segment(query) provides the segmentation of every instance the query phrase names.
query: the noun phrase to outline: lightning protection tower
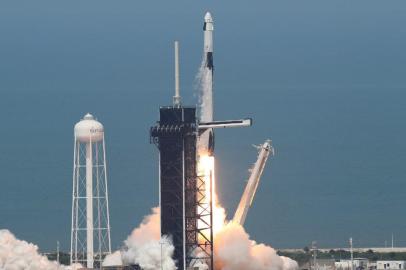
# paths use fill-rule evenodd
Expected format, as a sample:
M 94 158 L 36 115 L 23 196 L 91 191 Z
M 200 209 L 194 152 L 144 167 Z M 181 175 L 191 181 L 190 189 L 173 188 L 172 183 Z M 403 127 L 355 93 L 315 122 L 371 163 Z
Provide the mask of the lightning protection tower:
M 71 263 L 79 263 L 88 268 L 100 267 L 102 261 L 105 255 L 111 253 L 111 246 L 107 181 L 104 130 L 103 125 L 95 119 L 92 115 L 88 113 L 74 126 L 74 157 L 73 180 L 72 207 L 71 254 Z

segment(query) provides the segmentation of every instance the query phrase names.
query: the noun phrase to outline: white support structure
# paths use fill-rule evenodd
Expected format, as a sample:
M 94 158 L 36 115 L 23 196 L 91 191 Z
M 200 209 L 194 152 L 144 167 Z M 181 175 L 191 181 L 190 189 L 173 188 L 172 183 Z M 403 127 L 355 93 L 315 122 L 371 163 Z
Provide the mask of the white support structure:
M 104 133 L 104 128 L 102 124 L 94 119 L 92 115 L 86 114 L 82 120 L 75 125 L 74 134 L 74 161 L 73 176 L 72 209 L 71 254 L 71 263 L 78 263 L 89 268 L 95 268 L 100 267 L 104 256 L 111 253 L 111 246 L 109 214 L 105 150 Z
M 93 268 L 94 261 L 93 230 L 94 226 L 93 225 L 93 172 L 92 149 L 92 142 L 90 137 L 90 141 L 86 143 L 86 211 L 87 245 L 87 268 Z
M 237 223 L 243 226 L 245 222 L 248 211 L 251 206 L 263 172 L 267 160 L 270 154 L 274 154 L 274 150 L 271 144 L 271 140 L 266 140 L 265 143 L 259 146 L 255 146 L 259 151 L 258 158 L 251 171 L 251 175 L 250 176 L 243 194 L 237 209 L 234 215 L 233 222 Z
M 250 118 L 245 118 L 247 119 L 235 120 L 213 121 L 209 122 L 200 122 L 198 126 L 199 130 L 203 131 L 203 132 L 208 129 L 219 128 L 224 128 L 241 127 L 245 127 L 252 126 L 252 119 Z

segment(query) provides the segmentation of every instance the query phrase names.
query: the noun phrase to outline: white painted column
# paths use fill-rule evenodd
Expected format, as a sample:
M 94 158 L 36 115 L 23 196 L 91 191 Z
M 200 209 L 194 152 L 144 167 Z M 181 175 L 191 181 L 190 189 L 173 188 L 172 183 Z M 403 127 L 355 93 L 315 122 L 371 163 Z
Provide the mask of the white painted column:
M 94 255 L 93 238 L 93 172 L 92 149 L 92 144 L 91 139 L 86 145 L 86 213 L 87 217 L 86 221 L 87 225 L 87 268 L 93 268 Z

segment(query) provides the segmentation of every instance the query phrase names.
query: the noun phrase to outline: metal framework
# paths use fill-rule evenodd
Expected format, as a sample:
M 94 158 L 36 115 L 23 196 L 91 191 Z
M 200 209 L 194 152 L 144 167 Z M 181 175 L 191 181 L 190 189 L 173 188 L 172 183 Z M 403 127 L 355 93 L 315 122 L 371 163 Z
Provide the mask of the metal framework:
M 211 174 L 209 178 L 210 180 L 210 184 L 209 186 L 210 190 L 209 194 L 209 198 L 205 197 L 207 196 L 205 178 L 204 174 L 197 177 L 197 211 L 198 221 L 199 225 L 196 231 L 197 232 L 198 242 L 193 252 L 194 256 L 192 261 L 191 266 L 193 266 L 200 263 L 204 263 L 208 265 L 209 269 L 213 269 L 214 262 L 213 261 L 214 246 L 213 243 L 213 198 L 213 178 Z
M 235 212 L 233 220 L 234 222 L 243 226 L 245 222 L 248 212 L 253 202 L 257 188 L 258 188 L 261 177 L 268 159 L 269 155 L 274 155 L 274 149 L 271 144 L 271 140 L 267 139 L 264 143 L 259 146 L 254 145 L 254 147 L 258 149 L 258 155 L 257 160 L 251 170 L 251 174 L 248 180 L 242 196 L 240 200 L 239 204 Z
M 104 135 L 103 140 L 96 142 L 89 142 L 85 143 L 78 141 L 75 135 L 74 146 L 73 190 L 72 193 L 72 219 L 71 242 L 71 250 L 70 255 L 71 263 L 79 263 L 85 266 L 91 264 L 95 267 L 100 267 L 103 259 L 105 255 L 111 253 L 111 248 L 110 227 L 108 197 L 107 180 L 106 161 Z
M 174 256 L 178 269 L 187 269 L 202 262 L 208 265 L 210 270 L 213 270 L 213 257 L 212 206 L 205 203 L 205 187 L 203 179 L 197 176 L 196 169 L 197 160 L 196 153 L 196 145 L 198 130 L 196 119 L 196 107 L 160 107 L 160 121 L 150 131 L 151 142 L 156 144 L 160 152 L 159 160 L 160 164 L 160 196 L 161 218 L 161 235 L 167 235 L 171 237 L 175 249 Z M 198 229 L 197 222 L 206 222 L 206 227 Z M 198 241 L 204 237 L 205 241 Z M 205 221 L 210 217 L 210 222 Z

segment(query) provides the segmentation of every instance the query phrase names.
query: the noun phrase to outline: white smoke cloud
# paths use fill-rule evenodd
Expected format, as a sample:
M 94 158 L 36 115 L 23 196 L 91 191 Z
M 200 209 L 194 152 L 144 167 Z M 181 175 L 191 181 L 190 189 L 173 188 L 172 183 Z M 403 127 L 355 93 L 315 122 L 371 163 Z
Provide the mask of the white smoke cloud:
M 160 238 L 160 211 L 158 207 L 152 208 L 152 214 L 145 217 L 140 226 L 132 231 L 132 232 L 124 242 L 124 246 L 121 251 L 117 251 L 106 257 L 103 263 L 104 266 L 137 264 L 144 270 L 158 270 L 162 269 L 169 270 L 173 270 L 177 269 L 174 261 L 172 258 L 174 251 L 174 247 L 168 237 L 164 237 Z
M 152 214 L 145 216 L 142 222 L 137 229 L 135 228 L 125 242 L 126 246 L 130 246 L 141 245 L 145 244 L 151 241 L 160 241 L 160 207 L 156 207 L 152 209 Z
M 128 250 L 123 254 L 123 261 L 129 264 L 139 264 L 143 270 L 159 270 L 157 269 L 173 270 L 177 269 L 174 261 L 172 258 L 174 251 L 174 247 L 167 238 L 163 238 L 161 242 L 156 240 L 148 241 L 140 245 L 135 241 L 128 245 Z
M 297 262 L 289 258 L 277 255 L 276 251 L 272 247 L 262 244 L 258 244 L 254 241 L 250 239 L 242 226 L 236 223 L 230 222 L 223 227 L 215 236 L 214 254 L 215 264 L 215 270 L 244 270 L 248 269 L 253 270 L 295 270 L 299 268 Z
M 49 261 L 46 257 L 39 254 L 38 250 L 38 246 L 16 238 L 10 231 L 2 229 L 4 230 L 0 230 L 0 269 L 5 270 L 73 270 L 78 269 L 83 267 L 77 264 L 70 266 L 65 266 L 61 265 L 54 261 Z
M 122 259 L 122 255 L 120 250 L 113 252 L 113 253 L 106 256 L 102 263 L 102 266 L 122 266 L 123 264 Z
M 300 267 L 298 267 L 298 263 L 296 261 L 291 259 L 291 258 L 283 256 L 280 256 L 280 257 L 283 261 L 283 269 L 290 270 L 296 270 Z
M 197 268 L 199 270 L 209 270 L 209 266 L 204 262 L 200 261 L 196 261 L 198 262 L 194 263 L 193 267 Z
M 259 244 L 252 240 L 242 226 L 233 222 L 229 222 L 222 227 L 214 236 L 214 248 L 215 270 L 297 270 L 298 266 L 297 262 L 287 257 L 279 256 L 273 248 L 264 244 Z M 173 259 L 174 247 L 171 243 L 170 239 L 166 238 L 160 239 L 160 209 L 157 207 L 152 209 L 153 213 L 145 217 L 139 227 L 133 230 L 124 243 L 125 245 L 121 251 L 117 251 L 107 257 L 103 263 L 104 266 L 135 264 L 140 265 L 142 269 L 149 270 L 161 270 L 161 247 L 162 249 L 162 267 L 166 270 L 173 270 L 177 269 Z M 207 269 L 207 265 L 203 263 L 196 265 L 201 270 Z

